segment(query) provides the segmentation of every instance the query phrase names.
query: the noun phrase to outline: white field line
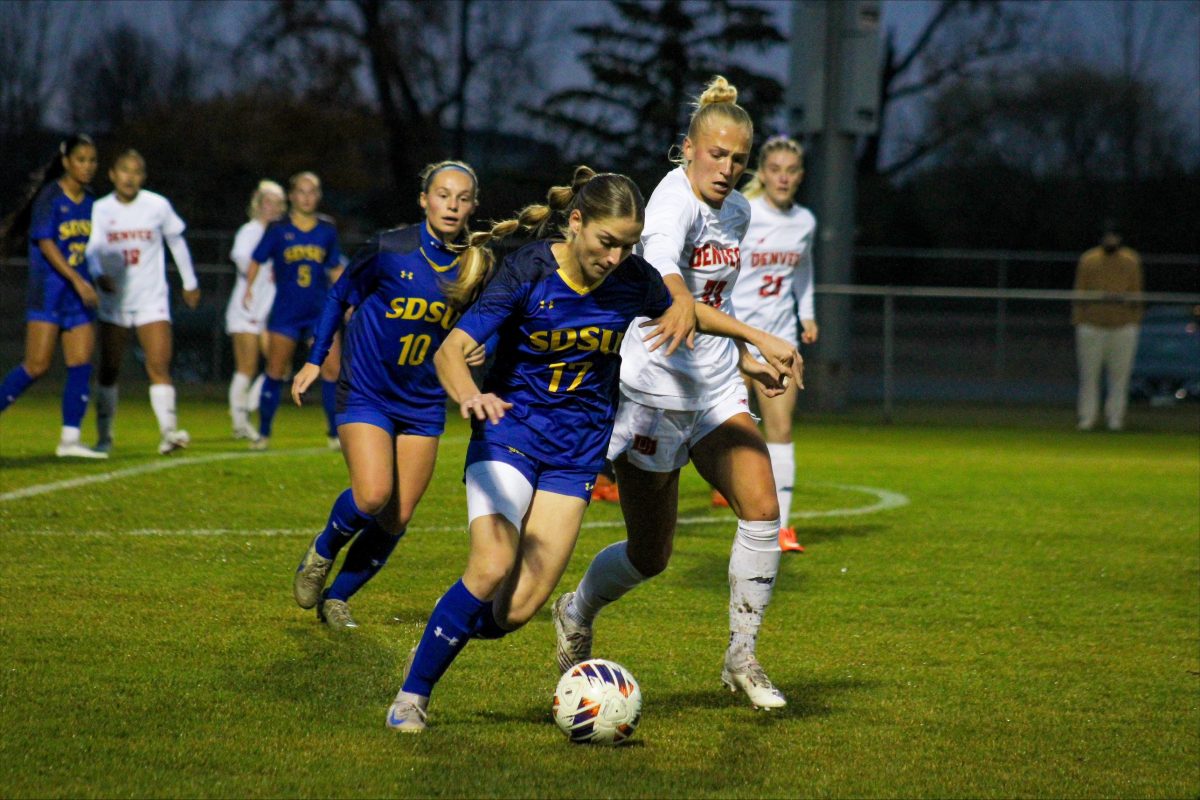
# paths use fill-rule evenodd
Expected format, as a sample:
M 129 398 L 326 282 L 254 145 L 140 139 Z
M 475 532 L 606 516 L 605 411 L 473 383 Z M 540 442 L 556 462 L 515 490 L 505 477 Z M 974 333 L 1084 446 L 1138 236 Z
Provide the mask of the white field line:
M 19 532 L 25 535 L 114 536 L 130 536 L 255 537 L 311 537 L 315 530 L 288 528 L 269 529 L 221 528 L 174 530 L 152 528 L 122 531 L 30 530 Z M 790 520 L 862 515 L 875 513 L 905 506 L 910 502 L 906 495 L 873 487 L 826 483 L 813 483 L 813 485 L 863 493 L 874 497 L 876 502 L 858 507 L 792 512 Z M 724 513 L 717 516 L 695 516 L 678 518 L 679 526 L 731 524 L 731 518 Z M 465 522 L 461 525 L 421 526 L 409 528 L 409 534 L 466 532 Z M 585 529 L 603 529 L 624 527 L 623 520 L 587 520 L 581 526 Z M 296 450 L 291 453 L 308 452 Z
M 230 452 L 194 457 L 174 456 L 115 471 L 49 483 L 30 486 L 0 494 L 0 503 L 73 488 L 166 470 L 172 468 L 248 458 L 303 456 L 329 453 L 328 448 L 300 448 L 279 450 Z M 466 441 L 466 436 L 443 437 L 442 443 L 460 443 Z

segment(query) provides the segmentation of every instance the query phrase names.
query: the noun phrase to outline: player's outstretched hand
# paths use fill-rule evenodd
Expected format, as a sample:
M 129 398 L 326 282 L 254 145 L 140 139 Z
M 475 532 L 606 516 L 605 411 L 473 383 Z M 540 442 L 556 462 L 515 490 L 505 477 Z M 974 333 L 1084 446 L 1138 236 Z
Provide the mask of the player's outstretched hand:
M 686 344 L 689 349 L 694 348 L 694 340 L 697 323 L 694 307 L 694 300 L 688 295 L 674 298 L 672 304 L 664 314 L 658 318 L 642 324 L 642 326 L 653 325 L 655 329 L 643 338 L 649 345 L 648 350 L 652 352 L 666 344 L 665 355 L 669 356 L 675 352 L 681 344 Z
M 739 360 L 739 369 L 746 377 L 758 385 L 766 397 L 776 397 L 781 395 L 786 391 L 791 373 L 781 373 L 771 366 L 755 358 L 747 351 L 743 350 Z
M 197 288 L 192 290 L 183 290 L 182 294 L 184 302 L 189 309 L 195 309 L 198 307 L 200 300 L 200 289 Z
M 320 366 L 310 363 L 306 363 L 296 374 L 293 381 L 291 392 L 293 401 L 298 406 L 302 406 L 302 397 L 320 375 Z
M 498 423 L 505 415 L 506 410 L 512 408 L 512 404 L 505 401 L 492 393 L 483 393 L 462 400 L 460 404 L 462 418 L 467 419 L 473 418 L 480 420 L 487 420 L 494 424 Z
M 759 350 L 764 360 L 782 376 L 789 376 L 790 380 L 795 381 L 799 389 L 804 389 L 803 378 L 803 360 L 796 348 L 792 343 L 773 335 L 764 334 L 758 338 L 753 343 Z

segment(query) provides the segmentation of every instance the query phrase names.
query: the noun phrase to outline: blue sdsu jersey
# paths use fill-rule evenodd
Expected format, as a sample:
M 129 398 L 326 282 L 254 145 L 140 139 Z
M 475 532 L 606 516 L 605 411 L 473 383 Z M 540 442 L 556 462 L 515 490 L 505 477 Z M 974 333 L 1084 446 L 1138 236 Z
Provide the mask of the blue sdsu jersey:
M 432 358 L 459 316 L 447 303 L 441 286 L 457 278 L 458 257 L 430 234 L 423 224 L 380 233 L 363 246 L 328 294 L 308 361 L 318 365 L 324 360 L 345 309 L 353 305 L 356 309 L 347 326 L 343 343 L 340 384 L 344 385 L 348 402 L 364 400 L 385 413 L 410 420 L 444 424 L 446 395 L 437 378 Z
M 91 283 L 84 255 L 91 230 L 91 215 L 94 197 L 85 190 L 83 198 L 77 203 L 66 194 L 58 182 L 54 181 L 42 188 L 35 199 L 31 209 L 31 220 L 28 234 L 30 279 L 28 288 L 30 308 L 43 309 L 48 302 L 56 306 L 62 303 L 77 304 L 80 310 L 85 308 L 70 283 L 55 270 L 41 251 L 38 242 L 42 240 L 52 240 L 67 263 Z
M 326 272 L 340 266 L 340 251 L 336 229 L 327 218 L 319 217 L 314 227 L 306 231 L 296 226 L 289 216 L 268 226 L 252 255 L 253 260 L 260 264 L 271 261 L 276 291 L 270 318 L 272 325 L 289 324 L 306 324 L 314 320 L 320 313 L 329 283 Z
M 612 431 L 619 394 L 620 344 L 631 321 L 638 316 L 658 317 L 668 309 L 672 301 L 659 273 L 638 255 L 631 255 L 598 286 L 589 290 L 573 286 L 560 271 L 547 241 L 531 243 L 508 256 L 477 302 L 465 314 L 457 326 L 479 343 L 499 332 L 495 360 L 483 387 L 514 405 L 498 424 L 473 422 L 475 438 L 514 448 L 551 466 L 601 470 Z

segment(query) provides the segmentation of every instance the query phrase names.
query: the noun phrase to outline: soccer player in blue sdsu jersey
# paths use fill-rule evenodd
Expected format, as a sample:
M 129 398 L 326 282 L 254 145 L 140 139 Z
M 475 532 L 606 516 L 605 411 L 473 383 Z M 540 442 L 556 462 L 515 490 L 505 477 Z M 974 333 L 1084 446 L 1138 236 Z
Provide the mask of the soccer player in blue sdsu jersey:
M 485 262 L 476 258 L 473 271 L 461 267 L 461 256 L 447 246 L 461 239 L 478 201 L 475 171 L 462 162 L 446 161 L 428 166 L 422 174 L 421 204 L 426 216 L 422 224 L 382 232 L 364 246 L 328 294 L 307 364 L 296 375 L 291 392 L 296 403 L 316 379 L 347 307 L 356 307 L 346 328 L 337 398 L 338 431 L 351 482 L 335 501 L 325 528 L 313 541 L 294 576 L 294 596 L 301 608 L 317 607 L 318 618 L 336 629 L 356 628 L 347 600 L 380 570 L 403 534 L 431 478 L 445 421 L 446 397 L 434 370 L 433 355 L 488 275 Z M 342 568 L 327 591 L 322 590 L 337 553 L 353 539 Z
M 327 289 L 341 271 L 339 238 L 331 220 L 317 213 L 321 193 L 319 177 L 311 172 L 300 172 L 289 179 L 290 210 L 287 217 L 269 226 L 254 251 L 246 273 L 247 286 L 243 300 L 244 307 L 250 309 L 253 304 L 253 285 L 263 264 L 271 261 L 276 291 L 268 322 L 267 362 L 259 409 L 260 419 L 259 438 L 250 442 L 251 449 L 267 450 L 274 416 L 280 404 L 282 381 L 291 364 L 298 342 L 310 339 L 321 315 Z M 331 449 L 340 449 L 335 426 L 335 401 L 339 348 L 335 343 L 321 369 L 323 405 L 327 419 L 327 435 Z
M 106 458 L 108 454 L 87 448 L 80 443 L 80 425 L 87 408 L 92 355 L 95 343 L 95 310 L 99 300 L 88 271 L 84 254 L 90 230 L 93 197 L 87 189 L 98 167 L 97 150 L 91 138 L 79 133 L 62 142 L 26 204 L 9 221 L 2 238 L 8 242 L 28 232 L 29 272 L 25 354 L 22 363 L 8 372 L 0 385 L 0 413 L 15 401 L 18 396 L 49 369 L 60 332 L 67 374 L 62 401 L 62 434 L 55 454 L 61 457 Z
M 470 259 L 479 245 L 522 228 L 548 229 L 554 209 L 566 212 L 565 241 L 535 241 L 510 255 L 440 348 L 435 359 L 440 380 L 474 427 L 464 470 L 471 544 L 466 571 L 436 604 L 418 646 L 411 653 L 402 688 L 388 711 L 387 726 L 402 732 L 420 732 L 426 728 L 426 710 L 433 687 L 470 638 L 499 638 L 531 619 L 557 584 L 572 552 L 597 474 L 603 464 L 617 406 L 621 342 L 632 319 L 647 315 L 655 348 L 669 339 L 672 348 L 680 342 L 664 324 L 672 300 L 660 276 L 643 258 L 631 255 L 644 223 L 644 202 L 635 184 L 622 175 L 601 174 L 580 166 L 570 187 L 555 187 L 548 195 L 548 204 L 528 207 L 517 217 L 471 237 Z M 471 378 L 466 356 L 498 332 L 496 358 L 482 393 Z M 711 308 L 693 318 L 701 331 L 745 337 L 751 329 Z M 779 388 L 791 364 L 755 365 L 760 377 Z

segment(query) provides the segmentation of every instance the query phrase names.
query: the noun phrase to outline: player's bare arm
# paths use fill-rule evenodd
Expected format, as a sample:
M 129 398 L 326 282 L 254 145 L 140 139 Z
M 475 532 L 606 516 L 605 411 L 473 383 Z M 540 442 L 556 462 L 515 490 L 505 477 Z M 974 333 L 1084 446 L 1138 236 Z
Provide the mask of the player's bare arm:
M 439 380 L 451 399 L 460 404 L 461 415 L 465 419 L 475 418 L 497 423 L 513 405 L 492 393 L 481 393 L 471 374 L 467 357 L 480 349 L 481 345 L 461 329 L 454 329 L 447 337 L 435 355 L 434 361 Z

